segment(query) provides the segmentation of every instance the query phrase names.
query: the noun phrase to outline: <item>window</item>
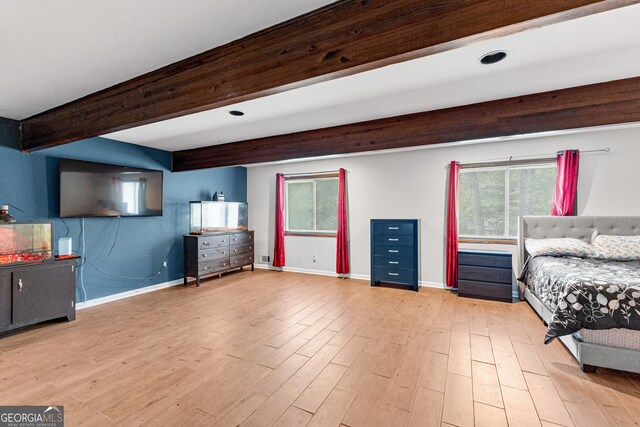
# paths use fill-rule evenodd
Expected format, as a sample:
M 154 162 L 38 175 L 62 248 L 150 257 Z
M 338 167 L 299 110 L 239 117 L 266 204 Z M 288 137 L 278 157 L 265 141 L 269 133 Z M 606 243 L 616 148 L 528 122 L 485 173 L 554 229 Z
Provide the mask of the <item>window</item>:
M 333 176 L 319 178 L 301 179 L 286 179 L 286 231 L 290 233 L 329 234 L 335 234 L 337 229 L 338 178 Z
M 552 163 L 511 166 L 484 167 L 461 169 L 459 179 L 459 234 L 463 237 L 476 237 L 515 238 L 517 234 L 517 217 L 523 215 L 549 215 L 553 198 L 556 174 L 556 165 Z

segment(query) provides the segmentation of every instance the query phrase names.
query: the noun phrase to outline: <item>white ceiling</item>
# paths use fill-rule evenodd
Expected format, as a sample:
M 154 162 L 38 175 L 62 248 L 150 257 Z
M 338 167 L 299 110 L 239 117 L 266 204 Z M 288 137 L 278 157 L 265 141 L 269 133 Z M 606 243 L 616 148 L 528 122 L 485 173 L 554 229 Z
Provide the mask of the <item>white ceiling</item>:
M 105 135 L 109 138 L 172 151 L 212 145 L 331 126 L 442 108 L 635 76 L 640 76 L 640 4 L 555 25 L 532 30 L 497 39 L 481 42 L 455 50 L 293 90 L 221 108 Z M 504 62 L 490 66 L 481 65 L 478 60 L 481 55 L 497 49 L 507 50 L 510 54 Z M 229 110 L 242 110 L 246 116 L 235 117 L 228 114 Z
M 1 0 L 0 5 L 0 117 L 22 119 L 180 60 L 245 36 L 330 3 L 335 0 L 74 0 Z
M 452 51 L 209 111 L 106 135 L 114 139 L 173 151 L 299 131 L 441 108 L 640 75 L 640 4 L 584 18 L 471 45 Z M 134 1 L 60 0 L 49 2 L 34 0 L 2 0 L 0 6 L 0 116 L 21 119 L 243 36 L 332 2 L 328 0 L 138 0 Z M 483 53 L 503 48 L 511 54 L 504 62 L 491 66 L 481 66 L 477 60 Z M 232 117 L 228 113 L 232 108 L 246 112 L 245 117 Z

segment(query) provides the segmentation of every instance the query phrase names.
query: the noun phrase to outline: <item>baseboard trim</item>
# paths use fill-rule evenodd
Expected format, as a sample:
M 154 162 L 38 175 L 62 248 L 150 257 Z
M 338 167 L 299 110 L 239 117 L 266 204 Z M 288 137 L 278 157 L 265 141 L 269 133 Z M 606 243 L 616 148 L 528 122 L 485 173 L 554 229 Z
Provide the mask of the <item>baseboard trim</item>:
M 82 302 L 76 304 L 76 310 L 80 310 L 96 306 L 115 301 L 124 299 L 143 294 L 179 285 L 184 283 L 183 278 L 171 281 L 149 286 L 115 294 Z
M 267 264 L 256 263 L 254 268 L 260 269 L 278 271 L 290 272 L 308 274 L 319 275 L 333 277 L 337 276 L 335 272 L 329 272 L 329 271 L 305 269 L 293 267 L 287 267 L 277 268 Z M 446 287 L 443 283 L 426 281 L 419 281 L 419 286 L 440 289 L 446 289 Z M 370 281 L 370 275 L 352 274 L 349 277 L 353 279 Z

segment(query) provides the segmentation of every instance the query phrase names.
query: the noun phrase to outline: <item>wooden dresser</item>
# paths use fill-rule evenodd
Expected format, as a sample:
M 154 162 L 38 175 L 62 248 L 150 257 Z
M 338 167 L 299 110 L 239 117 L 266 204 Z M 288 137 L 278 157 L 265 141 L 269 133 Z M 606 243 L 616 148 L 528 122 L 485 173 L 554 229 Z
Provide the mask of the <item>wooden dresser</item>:
M 417 219 L 399 219 L 395 220 L 379 219 L 371 219 L 371 286 L 384 282 L 411 286 L 413 290 L 418 291 L 419 272 L 418 239 L 419 232 Z
M 196 286 L 200 286 L 200 278 L 215 274 L 219 276 L 226 272 L 249 266 L 254 270 L 254 231 L 227 231 L 198 235 L 184 235 L 184 283 L 187 284 L 188 277 L 194 277 L 196 281 Z
M 458 250 L 458 295 L 464 297 L 470 297 L 508 302 L 512 302 L 513 277 L 512 266 L 512 253 L 502 251 Z

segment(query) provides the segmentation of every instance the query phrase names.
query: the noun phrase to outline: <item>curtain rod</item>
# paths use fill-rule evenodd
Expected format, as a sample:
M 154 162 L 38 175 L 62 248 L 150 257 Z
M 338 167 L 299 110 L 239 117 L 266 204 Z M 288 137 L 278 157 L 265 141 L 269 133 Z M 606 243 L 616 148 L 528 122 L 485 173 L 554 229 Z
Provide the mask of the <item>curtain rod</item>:
M 518 157 L 511 156 L 506 159 L 499 159 L 487 160 L 480 162 L 464 163 L 456 162 L 462 166 L 477 165 L 481 165 L 485 163 L 505 163 L 516 162 L 524 160 L 536 160 L 543 161 L 552 160 L 556 158 L 547 158 L 540 155 L 532 155 L 530 156 L 516 156 Z M 579 151 L 582 154 L 595 153 L 602 152 L 607 153 L 611 151 L 611 148 L 607 147 L 608 148 Z M 556 155 L 562 154 L 564 150 L 556 151 Z M 449 165 L 447 163 L 447 168 Z
M 339 170 L 331 170 L 327 171 L 309 172 L 302 173 L 284 174 L 282 174 L 285 178 L 287 177 L 302 176 L 311 176 L 329 174 L 339 173 Z M 347 172 L 346 169 L 345 172 Z

